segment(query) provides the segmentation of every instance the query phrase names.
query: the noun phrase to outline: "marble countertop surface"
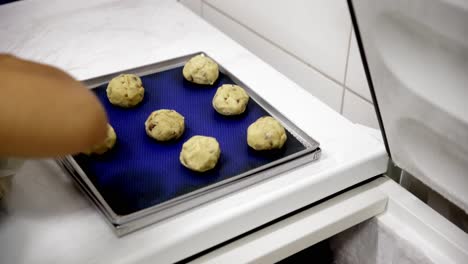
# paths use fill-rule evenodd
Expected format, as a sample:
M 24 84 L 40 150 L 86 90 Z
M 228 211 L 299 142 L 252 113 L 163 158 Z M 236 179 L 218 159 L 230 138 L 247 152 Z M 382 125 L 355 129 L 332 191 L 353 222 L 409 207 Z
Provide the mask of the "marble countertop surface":
M 41 1 L 26 1 L 0 6 L 0 51 L 60 67 L 81 80 L 160 61 L 204 50 L 307 133 L 321 143 L 323 154 L 320 160 L 282 174 L 260 183 L 120 238 L 116 236 L 99 213 L 74 186 L 70 178 L 62 172 L 52 160 L 28 160 L 14 178 L 11 194 L 0 212 L 0 263 L 169 263 L 183 259 L 297 209 L 386 171 L 387 157 L 384 146 L 379 137 L 371 136 L 324 104 L 293 82 L 174 0 L 146 0 L 118 1 L 106 0 L 84 1 L 45 0 Z

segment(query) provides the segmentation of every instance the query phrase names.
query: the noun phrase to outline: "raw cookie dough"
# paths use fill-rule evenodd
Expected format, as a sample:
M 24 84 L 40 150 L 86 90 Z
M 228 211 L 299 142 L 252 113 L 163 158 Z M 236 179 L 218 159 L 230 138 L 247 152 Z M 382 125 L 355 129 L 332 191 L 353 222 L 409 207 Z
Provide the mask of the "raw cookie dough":
M 260 118 L 249 126 L 247 132 L 247 142 L 249 146 L 256 150 L 262 150 L 281 149 L 287 139 L 286 133 L 284 127 L 276 120 L 270 116 L 266 116 Z
M 214 168 L 219 158 L 221 152 L 219 144 L 216 139 L 212 137 L 200 136 L 194 136 L 184 143 L 180 155 L 180 161 L 182 165 L 192 170 L 200 172 L 204 172 Z
M 147 135 L 159 141 L 167 141 L 176 139 L 180 137 L 183 133 L 185 128 L 184 123 L 184 117 L 177 112 L 173 110 L 162 109 L 153 112 L 150 114 L 145 123 L 145 128 Z
M 133 74 L 120 74 L 120 75 L 112 79 L 109 83 L 106 90 L 108 99 L 112 104 L 126 108 L 135 106 L 143 100 L 144 94 L 144 90 L 141 79 L 137 76 Z
M 247 104 L 249 100 L 249 96 L 243 88 L 237 85 L 225 84 L 219 87 L 213 99 L 212 103 L 215 110 L 219 113 L 223 115 L 237 115 L 242 113 L 245 111 Z
M 89 150 L 84 152 L 84 154 L 88 155 L 95 154 L 99 154 L 99 155 L 103 154 L 114 147 L 117 137 L 115 132 L 113 128 L 110 124 L 107 124 L 107 135 L 105 140 L 101 143 L 94 146 L 90 149 Z
M 183 69 L 183 75 L 185 79 L 191 82 L 199 84 L 212 85 L 217 79 L 219 75 L 219 71 L 218 66 L 213 60 L 207 57 L 202 54 L 193 57 L 186 63 Z

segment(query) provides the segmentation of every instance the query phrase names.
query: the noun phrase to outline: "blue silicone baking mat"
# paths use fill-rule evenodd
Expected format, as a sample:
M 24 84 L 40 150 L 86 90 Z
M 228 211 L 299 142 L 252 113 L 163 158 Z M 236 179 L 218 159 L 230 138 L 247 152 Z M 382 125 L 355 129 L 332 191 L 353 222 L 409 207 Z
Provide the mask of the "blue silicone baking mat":
M 110 104 L 106 95 L 106 84 L 95 88 L 94 91 L 106 109 L 110 123 L 114 128 L 118 139 L 114 148 L 101 156 L 94 155 L 88 156 L 82 154 L 74 156 L 75 160 L 114 212 L 119 215 L 127 215 L 158 204 L 259 167 L 305 149 L 304 145 L 287 131 L 288 139 L 282 149 L 269 152 L 257 152 L 249 148 L 246 142 L 248 126 L 260 117 L 269 114 L 251 98 L 244 114 L 234 117 L 227 117 L 219 114 L 212 108 L 212 99 L 219 85 L 235 83 L 226 75 L 221 73 L 216 83 L 211 86 L 198 85 L 184 80 L 181 67 L 171 69 L 141 77 L 145 91 L 144 100 L 135 108 L 124 109 Z M 212 136 L 218 140 L 221 148 L 221 155 L 217 165 L 213 170 L 202 173 L 192 172 L 180 164 L 179 156 L 183 143 L 194 135 Z M 144 123 L 150 113 L 159 109 L 173 109 L 184 116 L 186 129 L 182 137 L 174 142 L 162 143 L 148 137 L 145 132 Z

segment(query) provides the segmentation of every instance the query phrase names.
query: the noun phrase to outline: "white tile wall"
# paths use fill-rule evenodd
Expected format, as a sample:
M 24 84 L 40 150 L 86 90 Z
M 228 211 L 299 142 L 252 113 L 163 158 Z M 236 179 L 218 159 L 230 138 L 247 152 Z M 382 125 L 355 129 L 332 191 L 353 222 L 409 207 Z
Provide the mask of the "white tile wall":
M 334 109 L 354 122 L 377 128 L 377 121 L 355 37 L 351 29 L 351 23 L 347 8 L 346 0 L 296 0 L 286 1 L 248 0 L 179 0 L 197 13 L 201 13 L 202 17 L 248 49 L 253 53 Z
M 205 19 L 295 82 L 353 122 L 379 129 L 377 120 L 354 32 L 352 32 L 345 0 L 298 0 L 284 1 L 250 0 L 179 0 Z M 468 222 L 465 214 L 461 213 L 460 209 L 454 210 L 452 205 L 443 201 L 433 193 L 426 202 L 436 210 L 443 214 L 464 230 L 468 230 Z M 417 183 L 412 188 L 419 188 Z
M 177 0 L 181 3 L 186 6 L 194 12 L 200 16 L 202 15 L 201 10 L 201 4 L 202 0 Z
M 215 9 L 208 5 L 203 5 L 203 17 L 209 22 L 221 29 L 232 38 L 248 49 L 263 60 L 271 65 L 305 89 L 314 94 L 336 111 L 340 111 L 341 103 L 341 99 L 343 92 L 343 87 L 327 78 L 312 68 L 304 64 L 292 56 L 258 35 L 249 30 L 242 25 L 222 14 Z
M 360 53 L 358 48 L 355 34 L 353 31 L 350 47 L 348 64 L 345 85 L 351 89 L 355 92 L 362 96 L 370 102 L 372 101 L 371 95 L 369 89 L 363 65 L 361 59 Z
M 347 118 L 351 120 L 356 123 L 362 124 L 374 128 L 379 128 L 377 117 L 374 109 L 373 105 L 354 93 L 350 89 L 346 89 L 344 99 L 343 106 L 343 110 L 342 114 Z
M 302 60 L 306 63 L 315 67 L 335 80 L 342 82 L 344 79 L 349 37 L 351 29 L 351 22 L 345 0 L 332 1 L 322 0 L 296 0 L 282 1 L 260 0 L 205 0 L 204 3 L 212 6 L 231 17 Z

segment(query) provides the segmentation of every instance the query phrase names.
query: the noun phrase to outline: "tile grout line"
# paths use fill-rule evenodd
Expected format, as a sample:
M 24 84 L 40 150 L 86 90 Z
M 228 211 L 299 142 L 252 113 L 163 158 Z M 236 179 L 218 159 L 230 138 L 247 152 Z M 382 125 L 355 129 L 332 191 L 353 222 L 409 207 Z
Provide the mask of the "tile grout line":
M 349 61 L 351 46 L 352 36 L 354 31 L 352 26 L 351 24 L 350 32 L 348 40 L 348 44 L 347 55 L 345 65 L 345 72 L 344 77 L 343 84 L 346 84 L 347 76 L 348 71 Z
M 369 103 L 374 107 L 374 103 L 370 100 L 366 98 L 358 93 L 354 91 L 350 88 L 345 86 L 345 89 L 356 96 L 365 101 Z
M 203 19 L 204 17 L 204 8 L 205 2 L 204 0 L 200 0 L 200 15 Z
M 346 61 L 345 66 L 345 71 L 343 83 L 343 89 L 342 96 L 341 100 L 340 113 L 343 114 L 345 92 L 347 88 L 346 85 L 347 76 L 349 64 L 349 60 L 351 47 L 351 43 L 353 31 L 353 27 L 351 23 L 351 25 L 350 32 L 348 41 L 348 45 Z
M 296 55 L 290 52 L 257 32 L 250 27 L 240 22 L 234 18 L 230 15 L 221 10 L 209 3 L 205 2 L 204 1 L 205 4 L 226 17 L 248 30 L 252 33 L 265 41 L 270 44 L 279 49 L 288 55 L 292 57 L 313 70 L 320 74 L 324 77 L 331 81 L 340 86 L 343 86 L 343 83 L 342 83 L 325 73 L 309 63 L 305 61 Z

